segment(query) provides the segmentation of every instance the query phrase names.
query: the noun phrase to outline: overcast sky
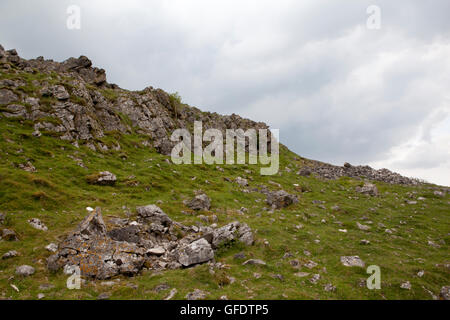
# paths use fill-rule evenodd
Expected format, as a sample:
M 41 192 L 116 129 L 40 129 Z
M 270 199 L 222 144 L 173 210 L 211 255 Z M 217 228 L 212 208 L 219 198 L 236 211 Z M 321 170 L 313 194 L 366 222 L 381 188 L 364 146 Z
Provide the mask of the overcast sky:
M 0 43 L 7 49 L 16 48 L 22 57 L 31 58 L 39 56 L 60 61 L 72 56 L 86 55 L 98 66 L 107 70 L 108 81 L 127 89 L 142 89 L 147 86 L 159 87 L 170 92 L 178 91 L 185 102 L 204 110 L 227 114 L 236 113 L 280 129 L 280 138 L 290 149 L 303 156 L 340 165 L 347 161 L 353 164 L 368 164 L 377 168 L 385 167 L 403 174 L 450 186 L 450 1 L 393 0 L 381 1 L 372 0 L 250 1 L 185 0 L 145 1 L 130 0 L 124 1 L 0 0 Z M 69 30 L 66 25 L 68 5 L 78 5 L 81 10 L 81 30 Z M 366 23 L 370 15 L 366 11 L 370 5 L 377 5 L 381 11 L 380 29 L 368 29 Z

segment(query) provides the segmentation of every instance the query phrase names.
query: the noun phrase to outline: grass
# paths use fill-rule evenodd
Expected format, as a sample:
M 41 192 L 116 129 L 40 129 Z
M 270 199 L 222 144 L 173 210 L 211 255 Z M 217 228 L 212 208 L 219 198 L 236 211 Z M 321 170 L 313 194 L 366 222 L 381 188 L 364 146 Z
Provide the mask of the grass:
M 0 241 L 0 256 L 11 249 L 19 251 L 18 257 L 0 261 L 0 298 L 36 299 L 38 293 L 43 292 L 47 299 L 95 299 L 101 292 L 111 292 L 111 299 L 161 299 L 168 295 L 169 289 L 158 292 L 154 288 L 164 283 L 179 290 L 174 299 L 182 299 L 196 288 L 209 291 L 208 299 L 217 299 L 225 294 L 230 299 L 432 299 L 427 289 L 437 295 L 443 285 L 449 285 L 449 269 L 443 265 L 450 261 L 448 244 L 450 240 L 449 194 L 442 198 L 433 194 L 433 185 L 405 186 L 375 182 L 380 192 L 379 197 L 367 197 L 355 192 L 355 187 L 361 184 L 359 180 L 344 178 L 332 181 L 299 176 L 294 173 L 311 162 L 280 146 L 280 174 L 272 176 L 260 176 L 258 165 L 220 165 L 222 172 L 213 165 L 175 165 L 165 162 L 168 158 L 143 145 L 150 137 L 136 133 L 129 118 L 120 113 L 122 121 L 128 129 L 126 134 L 108 131 L 98 142 L 108 146 L 108 151 L 94 152 L 81 143 L 79 148 L 46 132 L 39 138 L 33 137 L 33 122 L 22 119 L 0 118 L 0 211 L 7 215 L 3 227 L 15 230 L 19 238 L 17 242 Z M 46 269 L 46 259 L 51 253 L 44 248 L 51 242 L 58 242 L 87 215 L 86 207 L 101 206 L 106 219 L 110 215 L 125 217 L 129 209 L 134 216 L 136 206 L 157 203 L 173 219 L 187 225 L 203 223 L 197 215 L 187 215 L 183 201 L 194 197 L 194 191 L 202 189 L 212 200 L 211 211 L 199 213 L 208 216 L 217 215 L 220 226 L 236 220 L 247 223 L 255 233 L 256 243 L 250 247 L 234 244 L 222 247 L 216 253 L 216 261 L 226 265 L 224 269 L 212 270 L 206 265 L 157 273 L 146 271 L 135 277 L 117 277 L 114 287 L 103 286 L 101 281 L 87 281 L 80 290 L 68 290 L 63 272 L 51 273 Z M 249 190 L 264 185 L 273 190 L 278 190 L 277 184 L 281 184 L 283 189 L 298 196 L 300 203 L 271 213 L 266 207 L 264 195 L 258 192 L 245 192 L 236 184 L 225 179 L 235 180 L 238 176 L 249 179 Z M 381 269 L 381 290 L 369 290 L 359 284 L 369 276 L 363 268 L 346 268 L 339 262 L 342 255 L 359 255 L 366 265 L 378 265 Z M 91 184 L 97 172 L 110 171 L 118 177 L 115 186 L 100 186 Z M 28 87 L 35 80 L 58 84 L 57 74 L 22 74 Z M 249 258 L 265 260 L 267 266 L 245 266 L 233 256 L 241 252 Z M 15 267 L 26 263 L 37 269 L 32 277 L 22 278 L 15 275 Z M 37 217 L 49 227 L 47 233 L 34 229 L 26 221 Z M 305 267 L 295 268 L 289 263 L 295 259 L 303 263 L 313 260 L 319 265 L 311 270 Z M 119 92 L 105 88 L 102 93 L 108 100 L 117 101 Z M 56 102 L 53 98 L 41 98 L 41 106 L 50 108 Z M 31 173 L 18 168 L 29 161 L 38 171 Z M 406 204 L 410 196 L 426 198 L 414 205 Z M 322 275 L 317 284 L 312 284 L 309 280 L 313 273 Z M 358 229 L 356 222 L 372 226 L 368 232 Z M 337 288 L 334 292 L 325 292 L 324 286 L 330 282 Z M 412 290 L 400 289 L 400 283 L 411 281 Z M 310 273 L 309 277 L 299 278 L 294 274 L 300 271 Z M 50 283 L 55 288 L 45 291 L 39 286 Z M 38 120 L 58 124 L 58 119 L 45 118 Z M 16 74 L 1 74 L 0 78 L 18 78 Z M 429 246 L 428 241 L 439 243 L 439 248 Z M 362 239 L 370 240 L 370 245 L 360 245 Z M 174 102 L 181 106 L 181 100 L 171 96 Z M 423 277 L 416 276 L 419 270 L 426 271 Z M 387 228 L 396 230 L 393 234 L 385 233 Z M 324 201 L 322 205 L 313 203 L 314 199 Z M 116 151 L 113 147 L 118 143 L 122 147 Z M 39 88 L 22 88 L 25 92 Z M 12 288 L 11 284 L 18 287 L 19 293 Z M 249 209 L 242 214 L 241 207 Z M 286 252 L 293 256 L 285 259 Z M 347 234 L 338 230 L 346 228 Z

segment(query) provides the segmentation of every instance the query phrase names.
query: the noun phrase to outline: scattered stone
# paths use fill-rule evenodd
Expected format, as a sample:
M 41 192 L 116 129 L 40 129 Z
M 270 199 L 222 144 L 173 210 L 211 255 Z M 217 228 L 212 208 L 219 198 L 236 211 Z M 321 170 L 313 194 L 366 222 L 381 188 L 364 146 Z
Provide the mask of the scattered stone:
M 241 252 L 242 253 L 238 253 L 234 255 L 234 259 L 237 260 L 242 260 L 246 258 L 246 257 L 245 253 Z
M 314 274 L 309 280 L 312 284 L 316 284 L 320 279 L 320 277 L 321 279 L 320 274 Z
M 296 276 L 301 278 L 309 276 L 310 273 L 304 272 L 298 272 L 294 274 Z
M 108 171 L 104 171 L 88 176 L 87 179 L 88 183 L 97 185 L 108 186 L 112 186 L 116 184 L 117 178 L 115 175 Z
M 298 203 L 298 200 L 296 196 L 290 194 L 283 190 L 278 190 L 280 191 L 272 192 L 268 192 L 267 194 L 267 198 L 266 200 L 267 204 L 273 208 L 278 209 L 284 208 L 290 206 L 290 205 Z
M 16 274 L 20 276 L 30 276 L 34 274 L 35 273 L 35 269 L 32 267 L 28 265 L 23 265 L 16 268 Z
M 196 289 L 192 292 L 189 293 L 184 297 L 188 300 L 204 300 L 209 293 L 198 289 Z
M 340 259 L 341 262 L 344 266 L 351 267 L 355 266 L 360 267 L 364 267 L 365 265 L 365 263 L 358 257 L 360 256 L 341 256 Z
M 46 283 L 47 284 L 42 284 L 39 286 L 39 290 L 46 291 L 50 290 L 56 287 L 52 284 Z
M 315 268 L 318 264 L 315 262 L 311 260 L 308 261 L 308 262 L 304 264 L 305 267 L 309 269 L 311 269 Z
M 356 187 L 356 192 L 369 195 L 372 196 L 378 196 L 378 190 L 376 186 L 376 185 L 367 182 L 362 186 L 364 187 Z
M 362 239 L 360 242 L 361 245 L 369 245 L 370 243 L 370 241 L 365 239 Z
M 48 231 L 48 229 L 46 225 L 43 222 L 36 218 L 31 218 L 33 219 L 28 220 L 29 224 L 34 228 L 43 231 Z
M 361 224 L 358 222 L 356 222 L 357 226 L 360 230 L 366 231 L 370 230 L 370 226 L 365 225 Z
M 254 240 L 253 234 L 250 228 L 247 224 L 243 223 L 239 223 L 237 220 L 233 222 L 228 224 L 220 228 L 216 229 L 212 233 L 212 238 L 211 243 L 213 248 L 217 248 L 222 245 L 233 240 L 237 240 L 249 246 L 253 244 Z
M 2 234 L 2 239 L 3 239 L 7 241 L 17 241 L 18 239 L 17 235 L 14 230 L 8 229 L 3 229 Z
M 441 289 L 440 294 L 440 298 L 444 300 L 450 300 L 450 286 L 443 286 Z
M 418 277 L 423 277 L 424 273 L 425 273 L 424 270 L 420 270 L 417 274 Z
M 259 273 L 253 273 L 254 278 L 257 279 L 261 278 L 262 275 Z
M 405 282 L 400 285 L 400 288 L 408 290 L 412 289 L 411 288 L 411 283 L 408 281 Z
M 45 298 L 45 294 L 41 293 L 40 292 L 37 296 L 38 300 L 40 300 L 44 298 Z
M 193 210 L 197 211 L 201 210 L 205 210 L 205 211 L 209 210 L 211 205 L 211 201 L 209 197 L 205 194 L 199 194 L 201 195 L 197 195 L 191 200 L 186 202 L 187 207 L 188 207 Z
M 15 257 L 19 255 L 17 251 L 13 250 L 9 251 L 4 254 L 3 253 L 2 259 L 7 259 Z
M 235 180 L 235 182 L 241 186 L 245 187 L 249 185 L 248 182 L 248 180 L 240 177 L 237 177 Z
M 106 292 L 104 293 L 100 293 L 102 294 L 98 295 L 97 300 L 108 300 L 111 296 L 111 294 Z
M 265 266 L 266 264 L 263 260 L 257 259 L 250 259 L 246 261 L 241 265 L 258 265 Z
M 166 300 L 170 300 L 176 295 L 177 291 L 176 287 L 175 289 L 174 287 L 170 292 L 168 296 L 165 298 L 163 299 Z
M 329 283 L 324 286 L 324 290 L 327 292 L 334 292 L 336 289 L 337 288 L 330 283 Z

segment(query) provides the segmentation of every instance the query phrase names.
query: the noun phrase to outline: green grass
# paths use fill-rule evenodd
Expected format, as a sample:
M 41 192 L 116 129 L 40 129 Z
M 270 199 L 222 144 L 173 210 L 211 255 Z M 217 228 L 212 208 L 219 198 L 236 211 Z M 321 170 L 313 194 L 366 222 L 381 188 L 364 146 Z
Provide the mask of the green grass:
M 450 262 L 448 244 L 450 240 L 449 195 L 443 198 L 434 195 L 430 185 L 404 186 L 375 182 L 380 192 L 380 197 L 367 197 L 354 192 L 361 181 L 347 178 L 331 181 L 295 175 L 302 166 L 311 164 L 310 160 L 297 156 L 281 145 L 280 152 L 280 174 L 272 176 L 260 176 L 258 165 L 220 165 L 224 172 L 216 170 L 216 165 L 175 165 L 165 162 L 168 158 L 143 145 L 150 137 L 137 133 L 127 115 L 118 113 L 128 132 L 108 132 L 94 143 L 109 146 L 107 151 L 94 152 L 81 142 L 79 148 L 57 138 L 57 134 L 43 131 L 40 138 L 33 137 L 33 122 L 19 118 L 0 118 L 0 212 L 7 213 L 4 226 L 17 232 L 20 242 L 0 241 L 0 255 L 15 249 L 21 254 L 17 257 L 0 261 L 0 298 L 36 299 L 38 293 L 44 292 L 47 299 L 94 299 L 102 292 L 109 291 L 114 299 L 161 299 L 168 295 L 169 289 L 158 293 L 153 289 L 162 283 L 179 290 L 174 299 L 183 299 L 188 292 L 198 288 L 209 292 L 208 299 L 216 299 L 224 295 L 231 299 L 431 299 L 428 289 L 437 295 L 442 286 L 450 284 L 449 269 L 442 265 Z M 114 287 L 102 286 L 100 281 L 89 281 L 79 290 L 68 290 L 66 286 L 67 277 L 61 272 L 54 274 L 47 271 L 45 259 L 51 254 L 44 247 L 51 242 L 59 243 L 87 214 L 86 207 L 101 206 L 106 219 L 110 215 L 125 217 L 129 208 L 134 215 L 136 206 L 157 203 L 173 219 L 187 225 L 202 223 L 196 215 L 186 215 L 182 211 L 190 211 L 182 202 L 194 196 L 194 191 L 202 189 L 213 200 L 210 211 L 200 213 L 207 216 L 217 215 L 221 225 L 237 220 L 247 223 L 255 232 L 256 242 L 250 247 L 234 244 L 222 247 L 217 251 L 216 260 L 226 265 L 225 269 L 210 271 L 208 265 L 159 273 L 145 271 L 133 278 L 121 277 Z M 40 96 L 36 83 L 63 84 L 71 95 L 70 101 L 82 105 L 86 103 L 82 98 L 74 96 L 70 79 L 61 77 L 54 73 L 16 73 L 0 73 L 0 79 L 21 80 L 24 84 L 14 92 L 39 97 L 42 111 L 51 111 L 57 99 Z M 283 189 L 298 196 L 299 204 L 273 212 L 267 211 L 264 195 L 258 192 L 245 193 L 238 185 L 223 178 L 234 180 L 238 176 L 249 179 L 249 190 L 264 185 L 275 191 L 280 183 Z M 341 265 L 339 258 L 344 255 L 359 255 L 367 265 L 378 265 L 381 269 L 382 289 L 372 291 L 358 284 L 369 276 L 363 268 L 348 268 Z M 98 186 L 91 183 L 97 172 L 110 171 L 119 178 L 115 186 Z M 242 266 L 243 261 L 234 259 L 234 254 L 244 252 L 246 257 L 265 260 L 267 266 Z M 20 278 L 15 275 L 15 268 L 23 264 L 33 265 L 37 271 L 32 277 Z M 121 91 L 85 85 L 88 90 L 99 90 L 109 101 L 117 101 Z M 33 229 L 26 221 L 31 218 L 40 218 L 50 230 L 46 232 Z M 318 284 L 311 284 L 308 279 L 294 276 L 298 271 L 321 274 Z M 290 263 L 294 258 L 303 263 L 312 260 L 319 265 L 313 269 L 291 267 Z M 177 108 L 186 107 L 177 94 L 169 96 L 176 114 Z M 406 204 L 411 194 L 427 198 L 415 205 Z M 18 166 L 30 162 L 36 167 L 37 172 L 26 172 Z M 367 220 L 373 221 L 369 231 L 358 230 L 356 223 L 368 224 Z M 58 118 L 46 117 L 36 120 L 59 125 Z M 323 288 L 328 282 L 337 287 L 335 292 L 326 292 Z M 411 281 L 412 290 L 399 289 L 403 281 Z M 54 289 L 45 292 L 38 287 L 47 283 L 54 285 Z M 427 245 L 430 240 L 440 244 L 440 249 Z M 324 201 L 325 208 L 313 203 L 313 199 Z M 371 245 L 360 245 L 362 239 L 370 240 Z M 397 230 L 391 235 L 384 232 L 386 228 Z M 416 275 L 421 269 L 426 273 L 421 278 Z M 118 152 L 113 148 L 119 143 L 121 147 Z M 244 213 L 239 211 L 243 206 L 249 210 Z M 20 291 L 16 292 L 10 284 L 17 286 Z M 291 258 L 283 258 L 286 253 L 292 254 Z M 259 273 L 261 278 L 255 278 L 253 273 Z M 282 281 L 273 275 L 282 275 Z M 347 229 L 347 234 L 338 230 Z
M 32 138 L 32 124 L 5 119 L 0 119 L 0 146 L 3 152 L 0 156 L 0 211 L 8 214 L 8 226 L 18 233 L 21 241 L 13 242 L 0 241 L 0 253 L 15 249 L 20 253 L 19 257 L 0 261 L 0 297 L 11 297 L 15 299 L 36 299 L 42 283 L 52 283 L 56 288 L 45 292 L 47 299 L 95 299 L 102 291 L 112 292 L 112 299 L 163 299 L 170 290 L 157 293 L 152 289 L 163 282 L 179 290 L 175 298 L 181 298 L 196 288 L 210 292 L 208 298 L 215 299 L 225 295 L 232 299 L 431 299 L 422 286 L 437 294 L 442 286 L 449 283 L 449 270 L 438 265 L 449 261 L 449 197 L 438 198 L 425 186 L 413 187 L 376 183 L 381 193 L 380 197 L 370 198 L 357 194 L 354 190 L 360 181 L 344 178 L 334 181 L 325 181 L 311 177 L 301 177 L 283 170 L 286 165 L 302 167 L 307 160 L 293 160 L 296 155 L 281 147 L 281 174 L 268 177 L 260 175 L 257 165 L 222 165 L 223 173 L 216 169 L 216 165 L 173 165 L 166 163 L 165 157 L 139 144 L 145 137 L 133 134 L 125 135 L 112 134 L 122 146 L 122 150 L 96 154 L 83 145 L 78 149 L 67 142 L 44 135 L 39 138 Z M 187 210 L 182 201 L 192 197 L 198 188 L 204 191 L 212 198 L 212 209 L 204 215 L 217 214 L 220 225 L 236 220 L 248 223 L 256 233 L 256 244 L 250 247 L 236 245 L 220 248 L 215 259 L 229 267 L 211 274 L 207 265 L 155 274 L 148 270 L 133 278 L 119 277 L 120 281 L 113 287 L 102 286 L 100 282 L 90 281 L 79 290 L 68 290 L 65 285 L 67 278 L 61 273 L 53 274 L 46 270 L 45 260 L 50 254 L 44 247 L 51 242 L 57 242 L 77 225 L 86 214 L 86 206 L 101 206 L 105 215 L 125 216 L 122 206 L 127 206 L 134 214 L 136 206 L 150 204 L 162 199 L 161 208 L 173 219 L 188 225 L 201 222 L 197 217 L 183 214 Z M 264 184 L 273 190 L 278 189 L 271 181 L 281 184 L 286 191 L 297 194 L 300 200 L 298 204 L 272 213 L 264 209 L 264 196 L 258 192 L 243 193 L 236 184 L 225 181 L 224 176 L 234 180 L 238 176 L 249 178 L 251 188 Z M 343 255 L 358 255 L 369 265 L 380 265 L 382 272 L 382 289 L 372 291 L 358 285 L 359 281 L 368 277 L 364 269 L 343 267 L 338 259 Z M 97 186 L 89 184 L 85 177 L 105 170 L 111 171 L 118 176 L 118 183 L 114 186 Z M 267 266 L 244 266 L 232 257 L 239 252 L 244 252 L 248 258 L 258 258 L 267 262 Z M 14 275 L 15 267 L 27 263 L 37 269 L 36 275 L 22 279 Z M 303 267 L 298 270 L 289 265 L 292 259 L 317 261 L 318 266 L 311 271 Z M 307 278 L 298 278 L 293 274 L 299 271 L 322 274 L 318 284 L 311 284 Z M 48 233 L 33 229 L 26 221 L 33 217 L 41 219 L 49 228 Z M 426 198 L 423 204 L 408 205 L 404 202 L 410 191 Z M 356 226 L 357 221 L 364 224 L 363 215 L 372 221 L 371 231 L 361 231 Z M 31 161 L 38 171 L 34 173 L 24 172 L 16 166 Z M 428 240 L 445 241 L 439 249 L 428 246 Z M 400 283 L 409 280 L 412 284 L 411 291 L 400 289 Z M 324 292 L 323 285 L 330 283 L 337 287 L 335 292 Z M 393 235 L 386 234 L 378 223 L 397 230 Z M 313 200 L 324 200 L 326 210 L 312 203 Z M 79 166 L 73 158 L 82 159 L 87 169 Z M 370 240 L 371 245 L 360 245 L 360 239 Z M 242 206 L 250 209 L 244 215 L 238 211 Z M 420 270 L 426 270 L 422 279 L 415 275 Z M 282 274 L 284 281 L 274 278 L 273 274 Z M 294 257 L 283 259 L 285 252 L 290 252 Z M 14 291 L 9 284 L 15 284 L 21 292 Z M 258 280 L 252 275 L 256 272 L 262 275 Z M 330 209 L 336 204 L 341 208 L 336 211 Z M 310 257 L 304 254 L 305 249 L 312 253 Z M 348 233 L 341 233 L 337 229 L 347 229 Z M 230 284 L 229 277 L 233 277 L 237 280 Z M 136 176 L 130 184 L 129 175 Z M 303 229 L 294 228 L 302 223 Z

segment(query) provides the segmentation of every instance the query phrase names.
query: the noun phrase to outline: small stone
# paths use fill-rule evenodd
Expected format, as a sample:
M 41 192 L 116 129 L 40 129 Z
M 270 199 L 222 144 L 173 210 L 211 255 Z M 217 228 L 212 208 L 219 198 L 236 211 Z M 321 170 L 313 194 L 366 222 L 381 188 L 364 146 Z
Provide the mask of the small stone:
M 43 222 L 36 218 L 31 218 L 33 219 L 28 220 L 29 224 L 34 228 L 43 231 L 48 231 L 48 229 L 46 225 Z
M 312 284 L 316 284 L 320 279 L 320 274 L 314 274 L 309 280 Z
M 303 277 L 307 277 L 310 273 L 304 272 L 297 272 L 299 273 L 295 273 L 294 275 L 301 278 Z
M 242 252 L 240 253 L 235 254 L 233 258 L 236 260 L 242 260 L 246 258 L 246 257 L 245 253 Z
M 360 256 L 341 256 L 340 259 L 341 263 L 345 266 L 350 267 L 356 266 L 360 267 L 364 267 L 365 265 L 365 263 L 358 257 Z
M 48 251 L 52 252 L 56 252 L 58 250 L 58 246 L 54 243 L 51 243 L 45 247 Z
M 178 289 L 174 288 L 170 291 L 169 295 L 163 300 L 170 300 L 174 297 L 177 292 L 177 290 Z
M 369 245 L 370 243 L 370 241 L 365 239 L 362 239 L 360 242 L 361 245 Z
M 12 258 L 18 256 L 18 252 L 14 250 L 13 250 L 6 252 L 2 257 L 2 259 L 7 259 Z
M 356 223 L 358 228 L 361 230 L 366 231 L 370 230 L 370 226 L 365 225 L 361 224 L 358 222 Z
M 34 274 L 35 273 L 35 269 L 32 267 L 28 265 L 23 265 L 16 268 L 16 274 L 20 276 L 30 276 Z
M 148 250 L 147 253 L 148 253 L 159 256 L 164 254 L 165 253 L 165 249 L 161 247 L 155 247 L 153 248 Z
M 423 277 L 424 273 L 424 271 L 422 270 L 418 272 L 417 275 L 419 277 Z
M 8 229 L 3 229 L 2 234 L 2 239 L 6 240 L 7 241 L 17 241 L 18 239 L 16 234 L 15 231 Z
M 209 294 L 209 292 L 205 292 L 201 290 L 197 289 L 196 289 L 192 292 L 189 293 L 184 297 L 188 300 L 202 300 L 206 298 L 207 294 Z
M 411 283 L 408 281 L 405 282 L 400 285 L 400 288 L 408 290 L 412 289 L 411 288 Z
M 450 286 L 443 286 L 441 289 L 440 293 L 440 297 L 444 300 L 450 300 Z
M 335 285 L 334 287 L 330 282 L 328 285 L 327 283 L 324 287 L 324 290 L 328 292 L 334 292 L 336 289 Z
M 40 300 L 43 299 L 45 296 L 45 294 L 41 293 L 39 293 L 37 297 L 39 301 Z
M 265 266 L 266 264 L 265 262 L 259 259 L 250 259 L 246 261 L 241 265 L 258 265 Z
M 98 295 L 97 300 L 108 300 L 111 296 L 111 294 L 106 292 L 104 293 L 100 293 L 102 294 Z

